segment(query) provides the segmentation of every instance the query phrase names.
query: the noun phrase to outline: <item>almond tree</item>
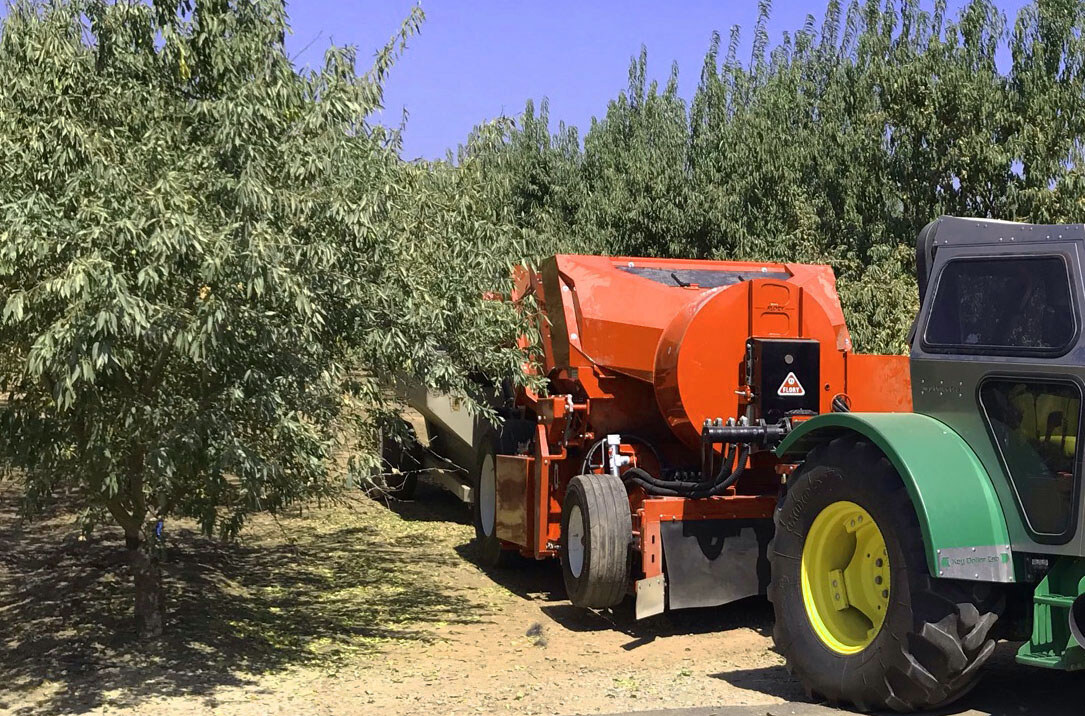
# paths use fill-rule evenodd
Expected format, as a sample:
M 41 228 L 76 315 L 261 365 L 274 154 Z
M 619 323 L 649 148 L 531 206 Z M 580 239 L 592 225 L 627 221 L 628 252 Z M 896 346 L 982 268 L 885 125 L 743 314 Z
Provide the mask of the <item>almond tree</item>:
M 122 527 L 130 558 L 138 632 L 151 637 L 164 628 L 157 527 L 169 515 L 192 517 L 209 533 L 234 536 L 248 514 L 338 495 L 339 482 L 329 474 L 330 455 L 343 417 L 382 408 L 383 389 L 398 372 L 472 401 L 481 377 L 514 372 L 521 359 L 513 347 L 518 321 L 512 309 L 482 298 L 507 272 L 511 243 L 496 244 L 496 222 L 473 218 L 471 208 L 480 177 L 403 164 L 397 156 L 397 135 L 370 122 L 391 64 L 423 19 L 417 9 L 365 74 L 356 74 L 354 50 L 331 47 L 321 69 L 300 75 L 285 52 L 286 16 L 282 0 L 158 0 L 152 3 L 91 0 L 10 3 L 0 37 L 0 377 L 8 397 L 0 412 L 0 445 L 9 475 L 25 485 L 27 511 L 34 512 L 62 485 L 83 503 L 87 528 L 104 518 Z

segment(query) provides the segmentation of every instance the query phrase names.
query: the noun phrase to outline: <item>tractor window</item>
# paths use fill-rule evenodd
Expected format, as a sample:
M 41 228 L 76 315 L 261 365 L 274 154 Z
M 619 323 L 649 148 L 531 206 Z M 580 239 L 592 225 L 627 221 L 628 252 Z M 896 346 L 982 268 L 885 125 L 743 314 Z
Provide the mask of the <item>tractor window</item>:
M 980 387 L 980 399 L 992 437 L 998 449 L 1029 528 L 1041 542 L 1065 542 L 1073 533 L 1077 485 L 1078 443 L 1081 406 L 1081 393 L 1076 384 L 1000 378 L 986 380 Z
M 947 263 L 941 273 L 929 316 L 924 338 L 925 345 L 935 351 L 963 354 L 991 353 L 1017 355 L 1066 353 L 1075 337 L 1077 326 L 1071 300 L 1070 284 L 1066 264 L 1060 256 L 953 260 Z

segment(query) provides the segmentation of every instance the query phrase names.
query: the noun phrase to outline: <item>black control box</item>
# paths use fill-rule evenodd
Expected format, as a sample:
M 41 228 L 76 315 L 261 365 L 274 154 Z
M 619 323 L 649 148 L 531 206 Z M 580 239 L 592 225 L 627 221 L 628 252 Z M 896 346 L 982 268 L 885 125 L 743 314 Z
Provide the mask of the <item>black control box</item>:
M 796 411 L 819 413 L 820 371 L 820 343 L 811 339 L 774 339 L 752 338 L 747 341 L 747 380 L 755 396 L 755 409 L 758 417 L 771 424 Z

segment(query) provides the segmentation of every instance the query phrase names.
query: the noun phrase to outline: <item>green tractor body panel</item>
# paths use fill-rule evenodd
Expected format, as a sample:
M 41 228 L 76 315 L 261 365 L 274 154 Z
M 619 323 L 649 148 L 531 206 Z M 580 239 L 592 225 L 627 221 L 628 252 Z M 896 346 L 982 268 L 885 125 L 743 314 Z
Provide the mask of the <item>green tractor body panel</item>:
M 917 513 L 925 542 L 931 576 L 994 582 L 1014 582 L 1015 578 L 1009 536 L 1003 511 L 988 474 L 972 449 L 959 435 L 940 421 L 928 416 L 914 413 L 830 413 L 817 416 L 798 425 L 775 450 L 785 460 L 800 461 L 816 446 L 846 434 L 860 434 L 885 454 L 902 478 Z
M 916 244 L 921 306 L 911 335 L 910 368 L 914 412 L 937 418 L 967 443 L 987 472 L 1001 504 L 1015 558 L 1031 555 L 1085 557 L 1085 505 L 1082 501 L 1085 454 L 1085 225 L 1023 225 L 991 220 L 944 217 L 927 226 Z
M 797 423 L 775 450 L 786 463 L 801 463 L 817 447 L 842 436 L 859 437 L 881 450 L 904 482 L 919 520 L 931 577 L 993 584 L 989 594 L 1005 599 L 989 613 L 1016 626 L 1031 616 L 1032 638 L 1017 651 L 1018 663 L 1054 669 L 1085 670 L 1085 224 L 1033 225 L 986 219 L 941 217 L 924 228 L 916 242 L 916 261 L 920 306 L 908 338 L 913 413 L 829 413 Z M 999 589 L 996 583 L 1012 583 L 1012 587 Z

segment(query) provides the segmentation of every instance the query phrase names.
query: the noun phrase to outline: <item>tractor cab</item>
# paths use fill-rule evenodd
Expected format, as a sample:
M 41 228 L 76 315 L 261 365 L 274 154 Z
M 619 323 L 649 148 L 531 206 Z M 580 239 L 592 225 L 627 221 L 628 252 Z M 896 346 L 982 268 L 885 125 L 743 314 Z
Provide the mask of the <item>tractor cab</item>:
M 1004 512 L 1013 550 L 1038 554 L 1081 554 L 1081 425 L 1082 390 L 1085 383 L 1085 339 L 1082 335 L 1082 253 L 1085 248 L 1085 228 L 1081 225 L 1031 225 L 989 220 L 943 217 L 926 226 L 916 242 L 921 306 L 910 343 L 914 411 L 937 418 L 967 440 L 990 476 Z
M 772 558 L 775 643 L 809 691 L 868 710 L 887 708 L 902 712 L 941 706 L 968 692 L 999 639 L 1025 640 L 1016 655 L 1020 663 L 1054 669 L 1085 671 L 1085 545 L 1081 481 L 1085 346 L 1082 328 L 1084 225 L 1023 225 L 993 220 L 943 217 L 926 226 L 916 241 L 920 308 L 910 336 L 911 412 L 821 414 L 794 426 L 774 450 L 783 461 L 794 463 L 778 512 Z

